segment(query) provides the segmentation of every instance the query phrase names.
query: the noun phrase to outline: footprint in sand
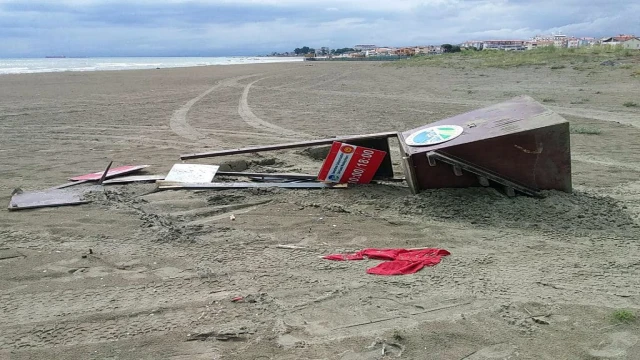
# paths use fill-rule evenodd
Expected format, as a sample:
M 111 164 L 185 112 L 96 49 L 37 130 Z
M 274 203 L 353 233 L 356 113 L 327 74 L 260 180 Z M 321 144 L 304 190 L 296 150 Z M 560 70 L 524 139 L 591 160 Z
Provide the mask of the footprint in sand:
M 639 337 L 628 332 L 619 332 L 608 335 L 609 339 L 601 342 L 596 349 L 589 349 L 588 352 L 592 357 L 599 359 L 619 359 L 626 358 L 627 354 L 627 350 L 637 344 Z

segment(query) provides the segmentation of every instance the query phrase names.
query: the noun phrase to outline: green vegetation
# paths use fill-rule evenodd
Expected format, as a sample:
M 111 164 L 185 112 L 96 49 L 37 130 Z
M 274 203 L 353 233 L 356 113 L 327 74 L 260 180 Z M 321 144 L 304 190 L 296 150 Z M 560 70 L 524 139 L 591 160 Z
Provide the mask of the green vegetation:
M 331 50 L 331 53 L 336 55 L 340 55 L 346 53 L 354 52 L 356 51 L 352 48 L 341 48 L 339 49 Z
M 620 309 L 613 312 L 613 319 L 615 322 L 622 323 L 631 323 L 636 321 L 636 316 L 632 311 L 624 309 Z
M 596 128 L 582 127 L 575 127 L 571 126 L 570 129 L 570 133 L 573 134 L 593 135 L 597 135 L 601 134 L 601 130 Z
M 319 54 L 324 56 L 332 54 L 333 55 L 342 55 L 340 54 L 359 52 L 352 48 L 342 48 L 338 49 L 320 48 Z M 308 47 L 309 46 L 305 46 L 300 48 L 295 48 L 293 52 L 297 55 L 301 55 L 314 54 L 316 53 L 316 49 Z
M 562 69 L 566 67 L 565 65 L 554 65 L 550 67 L 551 70 Z
M 555 102 L 555 99 L 551 98 L 546 98 L 542 99 L 542 102 L 547 103 L 551 102 Z
M 639 107 L 640 105 L 637 103 L 630 101 L 623 103 L 623 106 L 628 107 Z
M 637 54 L 621 47 L 599 46 L 567 49 L 550 46 L 531 50 L 521 51 L 483 50 L 482 51 L 464 50 L 458 53 L 446 53 L 441 55 L 419 56 L 396 62 L 397 66 L 429 66 L 452 67 L 484 67 L 507 68 L 526 66 L 549 66 L 553 69 L 560 69 L 572 64 L 578 70 L 585 70 L 591 68 L 587 65 L 598 65 L 602 62 L 609 60 L 615 64 L 614 60 L 625 60 L 630 57 L 640 58 Z
M 303 55 L 313 53 L 315 53 L 315 49 L 311 48 L 307 46 L 303 46 L 305 47 L 295 49 L 294 52 L 297 55 Z
M 441 47 L 445 53 L 457 53 L 462 51 L 460 47 L 461 46 L 456 46 L 449 44 L 442 44 Z

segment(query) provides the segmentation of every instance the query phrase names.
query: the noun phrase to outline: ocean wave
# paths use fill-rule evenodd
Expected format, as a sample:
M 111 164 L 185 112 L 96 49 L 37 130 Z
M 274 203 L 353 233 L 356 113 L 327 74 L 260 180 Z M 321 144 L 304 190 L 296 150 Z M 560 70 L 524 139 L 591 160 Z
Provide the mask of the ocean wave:
M 302 58 L 283 58 L 241 57 L 220 57 L 216 58 L 81 58 L 39 59 L 3 59 L 0 63 L 0 74 L 13 74 L 34 73 L 80 71 L 84 72 L 91 71 L 103 71 L 124 70 L 185 67 L 267 63 L 288 62 L 302 61 Z

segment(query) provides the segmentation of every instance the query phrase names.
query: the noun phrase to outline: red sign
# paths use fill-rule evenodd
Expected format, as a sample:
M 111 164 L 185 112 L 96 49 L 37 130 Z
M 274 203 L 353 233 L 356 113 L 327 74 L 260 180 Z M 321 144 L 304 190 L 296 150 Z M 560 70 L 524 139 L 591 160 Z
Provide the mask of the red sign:
M 150 166 L 148 165 L 142 165 L 134 166 L 128 165 L 130 166 L 123 166 L 110 169 L 107 174 L 106 178 L 110 178 L 115 176 L 127 174 L 141 170 Z M 99 172 L 78 176 L 75 177 L 68 179 L 72 181 L 91 180 L 99 180 L 105 171 L 101 171 L 103 172 Z
M 386 152 L 378 150 L 346 144 L 339 142 L 334 142 L 328 155 L 323 164 L 318 176 L 319 180 L 327 182 L 341 183 L 364 184 L 369 183 L 372 179 L 386 155 Z

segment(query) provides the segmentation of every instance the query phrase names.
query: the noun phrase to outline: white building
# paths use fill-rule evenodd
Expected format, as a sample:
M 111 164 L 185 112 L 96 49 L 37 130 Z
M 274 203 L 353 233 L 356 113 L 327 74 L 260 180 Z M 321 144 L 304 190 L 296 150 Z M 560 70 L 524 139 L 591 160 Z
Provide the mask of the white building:
M 622 42 L 622 44 L 623 48 L 633 50 L 640 50 L 640 39 L 638 38 L 633 38 Z
M 526 50 L 526 41 L 522 40 L 487 40 L 483 42 L 482 49 L 485 50 Z
M 578 39 L 572 39 L 574 38 L 567 40 L 567 48 L 576 48 L 580 47 L 580 40 Z M 555 43 L 554 44 L 555 46 Z
M 354 50 L 359 51 L 372 51 L 376 49 L 378 47 L 375 45 L 355 45 L 353 48 Z

